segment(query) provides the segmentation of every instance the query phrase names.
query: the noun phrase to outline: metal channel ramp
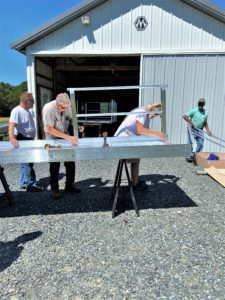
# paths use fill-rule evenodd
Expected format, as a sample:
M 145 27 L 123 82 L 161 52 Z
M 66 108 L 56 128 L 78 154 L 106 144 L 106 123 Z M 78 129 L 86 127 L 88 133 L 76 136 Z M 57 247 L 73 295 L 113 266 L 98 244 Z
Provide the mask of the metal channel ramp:
M 134 137 L 110 137 L 106 139 L 107 143 L 107 147 L 104 142 L 104 138 L 84 138 L 80 139 L 78 145 L 73 145 L 67 141 L 62 139 L 48 140 L 19 141 L 19 147 L 15 148 L 8 142 L 0 142 L 0 164 L 23 163 L 29 163 L 55 162 L 59 161 L 63 162 L 68 161 L 91 160 L 107 160 L 118 159 L 141 158 L 173 157 L 187 157 L 190 153 L 190 146 L 186 144 L 173 144 L 167 141 L 162 141 L 158 138 L 141 136 L 136 136 Z M 50 145 L 50 149 L 45 149 L 46 144 Z

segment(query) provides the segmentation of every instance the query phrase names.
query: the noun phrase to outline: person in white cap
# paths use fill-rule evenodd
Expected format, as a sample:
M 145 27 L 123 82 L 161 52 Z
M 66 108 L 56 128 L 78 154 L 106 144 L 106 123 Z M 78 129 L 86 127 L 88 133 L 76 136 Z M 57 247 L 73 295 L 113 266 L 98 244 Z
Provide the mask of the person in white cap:
M 143 107 L 134 108 L 131 112 L 135 113 L 127 116 L 123 121 L 113 136 L 120 136 L 118 137 L 129 136 L 136 136 L 140 135 L 151 136 L 156 136 L 161 139 L 165 139 L 166 135 L 161 131 L 153 130 L 149 128 L 150 120 L 158 116 L 159 116 L 159 110 L 161 110 L 161 103 L 153 103 Z M 131 163 L 131 175 L 132 183 L 134 191 L 147 190 L 148 186 L 144 181 L 139 180 L 139 169 L 140 159 L 130 159 L 126 161 Z M 150 114 L 146 114 L 147 111 Z

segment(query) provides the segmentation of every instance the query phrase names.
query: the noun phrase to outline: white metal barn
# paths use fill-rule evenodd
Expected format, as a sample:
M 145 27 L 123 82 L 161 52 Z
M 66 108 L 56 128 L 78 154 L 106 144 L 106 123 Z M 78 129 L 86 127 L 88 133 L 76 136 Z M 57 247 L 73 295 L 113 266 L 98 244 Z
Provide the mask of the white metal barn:
M 186 125 L 182 118 L 183 113 L 196 106 L 199 98 L 205 97 L 209 113 L 209 125 L 215 135 L 224 137 L 225 133 L 225 10 L 219 8 L 205 0 L 86 0 L 68 11 L 13 43 L 11 47 L 25 54 L 27 58 L 27 72 L 28 88 L 38 100 L 36 107 L 38 117 L 43 103 L 53 98 L 58 92 L 65 92 L 68 87 L 76 87 L 165 84 L 169 86 L 166 90 L 167 112 L 167 132 L 171 141 L 177 143 L 186 143 Z M 81 113 L 88 101 L 110 102 L 112 98 L 116 101 L 118 111 L 127 111 L 152 100 L 158 100 L 158 89 L 139 93 L 135 90 L 107 91 L 99 93 L 95 92 L 90 93 L 82 92 L 76 95 L 79 110 Z M 108 129 L 111 135 L 121 120 L 119 117 L 116 123 L 111 123 Z M 206 143 L 205 149 L 213 151 L 220 151 L 220 146 L 211 146 Z

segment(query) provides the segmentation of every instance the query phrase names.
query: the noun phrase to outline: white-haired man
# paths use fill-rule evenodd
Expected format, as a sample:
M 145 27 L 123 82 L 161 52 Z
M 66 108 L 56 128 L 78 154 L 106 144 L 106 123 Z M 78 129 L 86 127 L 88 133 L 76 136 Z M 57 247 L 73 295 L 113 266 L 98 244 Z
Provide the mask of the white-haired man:
M 43 108 L 43 118 L 44 130 L 46 139 L 55 139 L 59 138 L 66 139 L 72 143 L 77 144 L 78 142 L 78 138 L 74 136 L 69 135 L 68 129 L 70 124 L 72 123 L 71 108 L 71 102 L 69 97 L 66 93 L 62 93 L 57 95 L 56 99 L 46 104 Z M 56 199 L 60 198 L 63 195 L 59 189 L 59 177 L 60 162 L 50 162 L 50 184 L 53 198 Z M 78 193 L 82 191 L 79 188 L 75 186 L 74 182 L 75 180 L 75 161 L 65 162 L 64 164 L 66 171 L 66 178 L 65 191 L 69 192 Z
M 131 112 L 135 113 L 127 116 L 121 124 L 114 135 L 115 136 L 132 136 L 139 135 L 152 136 L 156 136 L 162 139 L 166 138 L 163 132 L 150 129 L 149 127 L 150 123 L 150 120 L 159 115 L 158 111 L 161 109 L 161 103 L 153 103 L 143 107 L 134 108 Z M 131 163 L 131 176 L 133 187 L 133 189 L 138 191 L 147 189 L 148 188 L 147 184 L 139 179 L 139 167 L 140 159 L 132 159 L 126 161 Z M 147 111 L 150 114 L 146 114 Z

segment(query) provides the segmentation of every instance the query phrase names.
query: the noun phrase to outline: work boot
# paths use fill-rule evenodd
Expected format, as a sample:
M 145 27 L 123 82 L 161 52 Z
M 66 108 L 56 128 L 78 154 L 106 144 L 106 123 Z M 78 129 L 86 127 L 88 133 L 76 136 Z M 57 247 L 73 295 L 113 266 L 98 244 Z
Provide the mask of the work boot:
M 186 161 L 190 163 L 193 162 L 194 162 L 194 156 L 188 156 L 190 157 L 186 157 Z
M 52 193 L 53 200 L 54 199 L 56 200 L 62 197 L 62 192 L 59 190 L 53 190 Z
M 44 188 L 36 185 L 29 185 L 26 187 L 26 191 L 29 192 L 41 192 L 45 189 Z
M 186 162 L 193 162 L 193 161 L 192 157 L 186 157 Z

